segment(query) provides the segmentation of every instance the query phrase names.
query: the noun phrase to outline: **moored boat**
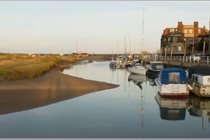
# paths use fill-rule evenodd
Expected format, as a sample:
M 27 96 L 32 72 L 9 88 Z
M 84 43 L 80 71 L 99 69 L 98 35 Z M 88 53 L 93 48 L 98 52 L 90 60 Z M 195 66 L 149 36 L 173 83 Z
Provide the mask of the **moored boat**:
M 163 97 L 172 98 L 187 98 L 189 95 L 189 88 L 187 83 L 187 79 L 185 70 L 181 68 L 165 68 L 161 70 L 160 73 L 159 77 L 155 79 L 155 82 L 158 88 L 158 90 L 159 94 Z
M 146 75 L 150 78 L 157 78 L 158 77 L 160 72 L 164 67 L 164 63 L 160 61 L 151 61 L 150 64 L 147 65 L 146 70 L 147 68 Z
M 142 75 L 146 75 L 146 71 L 147 71 L 145 67 L 141 65 L 135 65 L 132 67 L 128 67 L 129 72 L 130 72 L 134 74 Z
M 189 81 L 188 81 L 192 88 L 191 92 L 196 95 L 200 97 L 210 97 L 210 66 L 199 66 L 201 65 L 197 66 L 190 67 L 188 71 Z
M 121 55 L 117 57 L 116 62 L 116 68 L 118 69 L 122 69 L 126 67 L 126 65 L 127 57 L 125 55 Z
M 116 60 L 115 62 L 114 60 L 110 62 L 109 65 L 110 68 L 116 68 Z

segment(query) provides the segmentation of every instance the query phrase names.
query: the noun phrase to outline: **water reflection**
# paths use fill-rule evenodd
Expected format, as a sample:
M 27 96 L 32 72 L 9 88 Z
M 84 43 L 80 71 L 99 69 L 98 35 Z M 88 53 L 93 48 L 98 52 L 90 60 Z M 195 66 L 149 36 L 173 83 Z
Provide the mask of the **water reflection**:
M 202 120 L 202 127 L 204 130 L 204 119 L 207 118 L 210 124 L 210 99 L 208 98 L 202 98 L 195 96 L 190 96 L 190 105 L 191 105 L 189 109 L 189 111 L 188 109 L 190 115 L 196 117 L 200 117 Z
M 146 80 L 148 81 L 150 86 L 157 86 L 155 82 L 155 79 L 149 78 Z
M 87 94 L 88 93 L 83 93 L 70 94 L 68 90 L 62 90 L 62 92 L 57 92 L 57 90 L 52 90 L 54 89 L 50 90 L 14 90 L 0 91 L 0 115 L 5 114 L 21 111 L 39 107 L 47 105 L 61 101 L 73 98 Z
M 138 86 L 140 90 L 139 89 L 140 97 L 140 106 L 141 104 L 140 112 L 141 124 L 140 122 L 141 128 L 141 129 L 140 133 L 142 138 L 144 137 L 144 109 L 145 111 L 144 106 L 145 102 L 144 95 L 145 90 L 143 88 L 143 83 L 146 82 L 147 78 L 146 76 L 142 75 L 138 75 L 130 73 L 128 77 L 128 81 L 133 83 Z
M 0 85 L 7 88 L 3 89 L 1 87 L 0 94 L 0 115 L 3 114 L 11 113 L 30 109 L 40 107 L 51 104 L 77 97 L 91 93 L 107 89 L 113 88 L 113 85 L 105 83 L 83 79 L 71 76 L 67 76 L 57 71 L 52 71 L 48 73 L 47 73 L 41 77 L 36 78 L 31 80 L 16 81 L 10 82 L 5 82 Z M 17 88 L 20 87 L 22 88 Z
M 184 120 L 186 115 L 184 114 L 186 114 L 186 110 L 189 105 L 189 100 L 187 99 L 170 99 L 161 97 L 158 93 L 155 97 L 155 99 L 159 106 L 160 114 L 161 119 L 166 120 Z
M 109 70 L 109 62 L 93 62 L 74 66 L 68 70 L 64 70 L 64 73 L 88 79 L 101 81 L 121 85 L 118 87 L 110 90 L 106 90 L 95 93 L 82 96 L 73 100 L 67 93 L 52 91 L 28 91 L 16 93 L 18 91 L 0 93 L 0 113 L 3 114 L 15 111 L 26 110 L 31 108 L 35 109 L 6 115 L 0 115 L 0 137 L 31 137 L 66 138 L 140 138 L 144 137 L 151 138 L 186 138 L 209 137 L 210 125 L 205 125 L 208 124 L 210 104 L 210 99 L 203 99 L 192 96 L 187 100 L 177 100 L 163 99 L 157 93 L 155 84 L 153 79 L 148 79 L 144 77 L 132 76 L 127 70 Z M 71 99 L 63 102 L 55 103 L 63 100 L 66 98 Z M 51 104 L 51 102 L 56 104 L 40 107 L 43 105 Z M 31 97 L 26 93 L 30 93 Z M 22 94 L 21 99 L 19 94 Z
M 192 96 L 192 95 L 187 99 L 176 99 L 162 98 L 158 93 L 155 97 L 155 99 L 159 106 L 160 114 L 161 119 L 168 120 L 184 120 L 186 115 L 186 110 L 188 110 L 189 114 L 192 116 L 204 118 L 207 118 L 210 123 L 210 99 L 208 98 L 201 98 L 196 96 Z M 203 121 L 202 124 L 203 126 Z
M 137 85 L 142 89 L 142 84 L 145 80 L 146 82 L 147 77 L 146 79 L 146 76 L 142 75 L 131 74 L 131 72 L 128 77 L 128 81 L 132 81 L 133 83 Z

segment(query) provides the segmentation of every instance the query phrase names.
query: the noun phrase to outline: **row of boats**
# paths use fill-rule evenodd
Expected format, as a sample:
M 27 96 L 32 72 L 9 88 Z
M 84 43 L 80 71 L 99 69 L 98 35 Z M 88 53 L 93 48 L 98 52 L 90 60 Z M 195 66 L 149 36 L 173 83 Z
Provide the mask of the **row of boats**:
M 210 102 L 209 98 L 201 98 L 197 96 L 193 95 L 189 96 L 189 98 L 182 98 L 184 99 L 176 98 L 166 98 L 160 95 L 160 94 L 156 94 L 154 98 L 157 103 L 159 107 L 160 114 L 160 118 L 163 120 L 172 120 L 170 121 L 179 120 L 184 120 L 186 116 L 186 112 L 188 111 L 190 116 L 200 117 L 205 118 L 210 118 Z M 128 81 L 131 81 L 135 84 L 141 89 L 139 90 L 143 90 L 144 87 L 142 85 L 145 81 L 146 83 L 148 82 L 150 86 L 152 86 L 156 93 L 157 91 L 158 93 L 157 83 L 156 85 L 155 79 L 151 79 L 143 75 L 138 75 L 130 73 L 128 77 Z
M 160 94 L 156 94 L 154 98 L 157 103 L 159 107 L 160 114 L 160 118 L 163 120 L 172 120 L 170 121 L 179 120 L 185 120 L 186 114 L 187 110 L 188 111 L 190 116 L 206 118 L 210 118 L 210 102 L 209 98 L 201 98 L 197 96 L 193 95 L 189 96 L 189 98 L 180 99 L 178 98 L 168 98 L 162 97 Z M 151 79 L 143 75 L 138 75 L 130 73 L 128 77 L 128 81 L 131 82 L 131 81 L 135 84 L 141 89 L 139 90 L 143 90 L 144 87 L 141 85 L 145 82 L 152 86 L 156 93 L 157 91 L 158 93 L 156 82 L 155 84 L 155 79 Z
M 182 68 L 163 68 L 160 72 L 159 76 L 155 79 L 156 84 L 157 84 L 160 95 L 164 97 L 181 98 L 188 98 L 190 92 L 200 97 L 210 97 L 210 67 L 208 66 L 204 66 L 196 65 L 198 66 L 193 66 L 186 70 L 185 70 Z
M 182 68 L 177 67 L 171 68 L 166 68 L 163 62 L 157 61 L 153 61 L 148 64 L 144 64 L 140 61 L 133 61 L 135 62 L 131 63 L 127 66 L 125 65 L 130 73 L 131 73 L 135 75 L 145 75 L 150 78 L 154 79 L 155 82 L 158 88 L 158 92 L 162 97 L 167 98 L 188 98 L 189 94 L 192 93 L 200 97 L 210 97 L 210 66 L 200 66 L 202 65 L 193 66 L 186 70 Z M 110 67 L 115 68 L 119 68 L 117 67 L 117 63 L 112 61 Z

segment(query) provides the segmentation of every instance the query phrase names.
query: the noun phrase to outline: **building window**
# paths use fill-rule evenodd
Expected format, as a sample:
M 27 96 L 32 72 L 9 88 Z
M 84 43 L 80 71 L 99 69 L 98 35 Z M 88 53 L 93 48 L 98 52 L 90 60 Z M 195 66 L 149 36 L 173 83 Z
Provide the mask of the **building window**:
M 193 30 L 191 29 L 189 29 L 189 33 L 192 34 L 193 32 Z
M 181 51 L 181 46 L 178 46 L 178 51 Z
M 177 42 L 177 37 L 173 37 L 173 42 Z
M 184 29 L 184 32 L 185 34 L 189 32 L 188 31 L 187 29 Z
M 174 32 L 174 29 L 170 29 L 170 32 Z
M 201 29 L 199 29 L 198 33 L 199 31 L 199 35 L 201 33 Z
M 163 42 L 167 42 L 167 39 L 165 38 L 164 37 Z
M 170 38 L 168 36 L 167 40 L 168 44 L 170 42 Z
M 177 42 L 182 42 L 183 41 L 182 37 L 178 37 L 177 40 Z
M 180 81 L 180 73 L 176 72 L 172 72 L 168 74 L 169 76 L 169 80 L 168 78 L 169 83 L 179 83 Z

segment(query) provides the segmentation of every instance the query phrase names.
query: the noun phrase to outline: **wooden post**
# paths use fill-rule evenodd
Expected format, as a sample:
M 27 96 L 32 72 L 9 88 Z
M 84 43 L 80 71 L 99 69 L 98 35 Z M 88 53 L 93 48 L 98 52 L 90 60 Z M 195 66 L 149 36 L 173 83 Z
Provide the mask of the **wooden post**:
M 205 51 L 205 41 L 204 39 L 203 48 L 203 57 L 204 59 Z
M 183 60 L 184 58 L 184 63 L 186 59 L 186 42 L 184 42 L 184 56 Z
M 194 36 L 193 39 L 193 43 L 191 55 L 192 54 L 194 53 Z
M 171 48 L 171 53 L 170 60 L 172 60 L 173 50 L 173 44 Z

